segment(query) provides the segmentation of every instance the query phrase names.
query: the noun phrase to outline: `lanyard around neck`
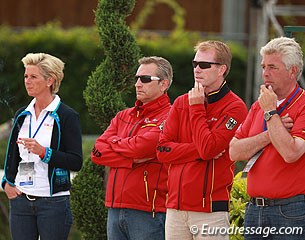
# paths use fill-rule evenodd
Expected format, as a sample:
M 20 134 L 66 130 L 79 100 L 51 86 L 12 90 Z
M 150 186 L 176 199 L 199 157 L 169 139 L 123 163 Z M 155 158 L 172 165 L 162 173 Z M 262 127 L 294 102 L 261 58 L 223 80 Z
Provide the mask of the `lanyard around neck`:
M 298 87 L 293 94 L 282 107 L 278 110 L 277 111 L 277 112 L 279 116 L 290 103 L 294 98 L 300 90 L 300 87 Z M 267 129 L 267 124 L 265 119 L 264 121 L 264 131 L 268 130 Z
M 282 109 L 278 110 L 278 114 L 280 115 L 283 111 L 290 103 L 299 91 L 300 91 L 300 87 L 298 87 L 293 94 L 281 108 Z
M 50 112 L 47 112 L 44 117 L 43 119 L 36 130 L 33 136 L 31 137 L 31 129 L 32 119 L 32 115 L 30 115 L 30 119 L 29 132 L 29 138 L 34 138 L 35 138 L 35 137 L 40 129 L 43 123 L 47 117 L 49 113 Z

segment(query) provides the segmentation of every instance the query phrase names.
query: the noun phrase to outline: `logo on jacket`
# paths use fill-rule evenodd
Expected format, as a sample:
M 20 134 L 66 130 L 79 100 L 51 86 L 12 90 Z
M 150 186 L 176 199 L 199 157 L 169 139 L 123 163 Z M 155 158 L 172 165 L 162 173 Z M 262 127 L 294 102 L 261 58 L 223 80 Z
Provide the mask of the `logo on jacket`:
M 145 118 L 144 123 L 153 123 L 158 122 L 158 120 L 154 118 L 155 119 L 150 120 L 149 118 Z
M 213 117 L 209 120 L 206 121 L 209 122 L 217 121 L 218 119 L 214 117 Z
M 228 130 L 231 130 L 236 126 L 237 122 L 236 120 L 231 117 L 230 118 L 226 123 L 225 125 Z
M 166 120 L 162 121 L 163 122 L 159 125 L 159 129 L 162 131 L 163 131 L 164 125 Z
M 102 155 L 102 153 L 98 151 L 98 149 L 94 146 L 92 150 L 92 154 L 96 157 L 101 157 Z

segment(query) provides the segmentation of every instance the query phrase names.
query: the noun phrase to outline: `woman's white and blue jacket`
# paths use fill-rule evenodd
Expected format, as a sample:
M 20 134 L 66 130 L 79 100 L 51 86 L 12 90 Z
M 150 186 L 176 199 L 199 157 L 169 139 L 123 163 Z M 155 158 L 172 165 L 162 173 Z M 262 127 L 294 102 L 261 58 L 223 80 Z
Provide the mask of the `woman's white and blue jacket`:
M 42 161 L 48 164 L 48 175 L 50 186 L 50 196 L 55 193 L 62 191 L 66 191 L 71 188 L 70 171 L 78 171 L 81 169 L 83 160 L 82 155 L 82 139 L 80 121 L 78 113 L 68 106 L 60 102 L 54 111 L 50 112 L 50 116 L 54 118 L 54 123 L 50 147 L 46 149 L 46 153 Z M 31 113 L 29 111 L 25 111 L 25 106 L 17 111 L 14 119 L 14 123 L 11 132 L 8 143 L 4 168 L 4 176 L 2 180 L 3 189 L 6 182 L 14 187 L 15 184 L 15 178 L 17 174 L 19 163 L 21 160 L 19 153 L 19 149 L 16 143 L 20 129 L 26 116 Z

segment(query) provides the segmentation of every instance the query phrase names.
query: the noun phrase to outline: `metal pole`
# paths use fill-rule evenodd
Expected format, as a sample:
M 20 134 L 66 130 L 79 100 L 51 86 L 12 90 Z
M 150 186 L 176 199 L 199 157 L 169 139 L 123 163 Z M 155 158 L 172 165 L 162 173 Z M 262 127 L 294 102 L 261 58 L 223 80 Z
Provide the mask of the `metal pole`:
M 266 10 L 267 5 L 265 1 L 264 0 L 262 10 L 258 12 L 257 23 L 257 43 L 256 47 L 258 53 L 261 47 L 265 45 L 268 39 L 268 23 L 267 8 Z M 263 82 L 261 77 L 262 73 L 261 64 L 261 58 L 259 54 L 257 53 L 256 58 L 255 65 L 253 91 L 253 97 L 255 101 L 258 98 L 259 94 L 260 86 Z

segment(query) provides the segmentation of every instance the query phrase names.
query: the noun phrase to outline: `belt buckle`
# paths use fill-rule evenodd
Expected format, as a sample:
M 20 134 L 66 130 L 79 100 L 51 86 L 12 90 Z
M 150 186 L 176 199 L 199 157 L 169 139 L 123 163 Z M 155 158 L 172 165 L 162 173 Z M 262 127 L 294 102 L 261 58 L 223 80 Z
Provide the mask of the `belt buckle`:
M 36 199 L 36 197 L 32 196 L 26 194 L 26 198 L 30 201 L 35 201 Z
M 265 199 L 263 198 L 255 198 L 255 205 L 258 206 L 262 207 L 266 206 L 265 201 Z

